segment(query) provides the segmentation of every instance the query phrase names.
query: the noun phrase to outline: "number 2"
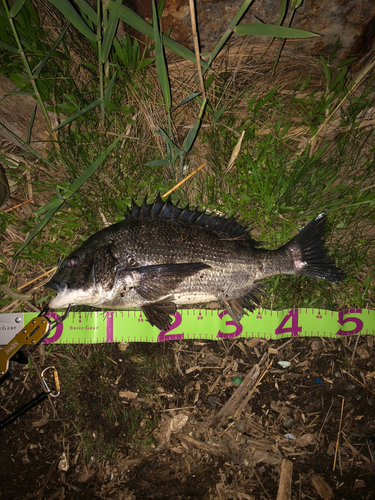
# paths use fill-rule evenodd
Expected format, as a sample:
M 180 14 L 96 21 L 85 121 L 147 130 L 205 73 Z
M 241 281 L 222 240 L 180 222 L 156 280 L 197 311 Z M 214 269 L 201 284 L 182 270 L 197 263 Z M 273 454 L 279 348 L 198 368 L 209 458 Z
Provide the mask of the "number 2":
M 174 318 L 175 318 L 173 322 L 170 326 L 168 330 L 161 331 L 158 336 L 157 341 L 157 342 L 161 342 L 171 340 L 182 340 L 184 337 L 184 333 L 180 334 L 170 334 L 171 331 L 177 328 L 181 325 L 182 319 L 181 313 L 177 312 L 173 314 Z

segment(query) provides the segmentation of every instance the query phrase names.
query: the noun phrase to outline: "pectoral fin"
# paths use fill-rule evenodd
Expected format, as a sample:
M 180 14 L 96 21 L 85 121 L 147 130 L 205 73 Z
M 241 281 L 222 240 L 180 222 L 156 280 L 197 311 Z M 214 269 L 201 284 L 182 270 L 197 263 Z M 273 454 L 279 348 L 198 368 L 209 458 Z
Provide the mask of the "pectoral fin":
M 130 275 L 132 280 L 135 291 L 143 298 L 148 301 L 158 301 L 167 295 L 173 294 L 174 290 L 182 281 L 198 272 L 211 267 L 202 263 L 184 263 L 180 264 L 166 264 L 145 266 L 134 269 L 128 269 L 119 271 L 119 278 Z
M 169 316 L 176 311 L 176 305 L 172 302 L 165 301 L 167 302 L 157 302 L 144 305 L 141 309 L 152 326 L 155 326 L 162 331 L 167 330 L 173 319 Z

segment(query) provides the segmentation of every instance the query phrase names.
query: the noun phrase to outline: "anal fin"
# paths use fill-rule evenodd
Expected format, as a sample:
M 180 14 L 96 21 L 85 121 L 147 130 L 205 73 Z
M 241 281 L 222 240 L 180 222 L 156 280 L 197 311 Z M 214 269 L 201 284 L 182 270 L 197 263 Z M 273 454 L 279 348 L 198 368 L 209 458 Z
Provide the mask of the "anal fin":
M 255 309 L 260 306 L 261 300 L 265 293 L 264 289 L 266 285 L 262 283 L 258 283 L 253 285 L 250 289 L 248 289 L 243 297 L 230 299 L 223 302 L 223 305 L 233 320 L 235 322 L 239 325 L 241 319 L 243 315 L 247 314 L 246 309 L 251 312 Z
M 155 326 L 162 331 L 168 330 L 169 326 L 172 322 L 171 315 L 175 313 L 176 309 L 176 306 L 173 302 L 164 301 L 158 302 L 146 304 L 141 307 L 143 313 L 145 314 L 146 318 L 152 326 Z

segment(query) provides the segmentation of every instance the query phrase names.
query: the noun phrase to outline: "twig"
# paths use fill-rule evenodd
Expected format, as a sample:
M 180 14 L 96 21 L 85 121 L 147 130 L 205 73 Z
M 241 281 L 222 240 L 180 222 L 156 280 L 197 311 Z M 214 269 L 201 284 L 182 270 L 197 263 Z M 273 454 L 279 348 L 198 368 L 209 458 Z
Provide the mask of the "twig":
M 342 401 L 341 412 L 340 416 L 339 431 L 338 431 L 336 444 L 334 460 L 333 467 L 333 471 L 335 471 L 336 462 L 338 449 L 339 445 L 339 440 L 341 432 L 342 421 L 343 411 L 345 399 L 343 397 Z
M 331 404 L 328 410 L 322 425 L 318 435 L 317 438 L 317 443 L 314 452 L 316 451 L 319 444 L 320 437 L 326 422 L 331 410 L 334 400 L 335 399 L 332 399 Z
M 249 392 L 246 397 L 238 407 L 236 412 L 235 413 L 235 417 L 244 409 L 249 401 L 253 395 L 254 392 L 266 374 L 269 370 L 273 362 L 273 358 L 266 368 L 258 379 L 255 384 Z
M 32 201 L 33 199 L 33 197 L 31 197 L 31 198 L 17 205 L 6 210 L 4 210 L 4 213 L 6 213 L 16 209 Z
M 277 500 L 290 500 L 291 498 L 292 472 L 293 474 L 293 462 L 287 459 L 283 459 L 281 467 L 281 471 L 278 490 L 277 496 Z
M 370 392 L 375 395 L 375 391 L 371 389 L 360 381 L 355 377 L 348 372 L 349 371 L 343 370 L 342 371 L 342 372 L 348 375 L 352 378 L 363 387 Z
M 23 285 L 17 288 L 18 292 L 19 291 L 24 288 L 36 281 L 45 276 L 48 275 L 53 272 L 57 269 L 57 266 L 51 269 L 52 270 L 47 271 L 39 276 L 30 281 Z
M 198 74 L 201 88 L 202 96 L 203 100 L 205 100 L 205 90 L 202 72 L 200 60 L 200 56 L 199 43 L 197 28 L 196 19 L 195 4 L 194 0 L 189 0 L 190 14 L 191 19 L 192 31 L 196 59 Z
M 359 340 L 360 336 L 358 335 L 357 334 L 356 341 L 353 351 L 351 359 L 352 364 L 353 363 L 355 355 Z
M 192 172 L 178 183 L 171 189 L 163 195 L 162 194 L 162 198 L 167 196 L 170 194 L 184 183 L 193 176 L 199 171 L 207 164 L 205 163 L 204 163 L 197 168 L 197 169 Z

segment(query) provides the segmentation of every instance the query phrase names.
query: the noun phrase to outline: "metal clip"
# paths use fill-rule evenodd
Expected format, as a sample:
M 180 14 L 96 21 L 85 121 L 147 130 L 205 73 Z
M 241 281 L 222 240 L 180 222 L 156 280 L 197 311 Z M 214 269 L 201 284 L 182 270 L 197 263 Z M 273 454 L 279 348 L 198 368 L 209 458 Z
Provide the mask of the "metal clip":
M 52 397 L 58 397 L 60 393 L 60 384 L 58 376 L 58 372 L 54 366 L 51 366 L 46 368 L 42 371 L 41 376 L 42 381 L 47 393 Z M 44 376 L 45 372 L 51 369 L 53 370 L 54 379 L 55 383 L 55 388 L 54 392 L 52 392 L 47 383 Z

